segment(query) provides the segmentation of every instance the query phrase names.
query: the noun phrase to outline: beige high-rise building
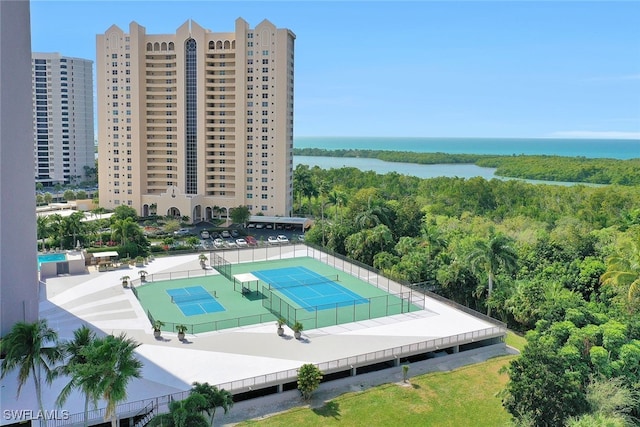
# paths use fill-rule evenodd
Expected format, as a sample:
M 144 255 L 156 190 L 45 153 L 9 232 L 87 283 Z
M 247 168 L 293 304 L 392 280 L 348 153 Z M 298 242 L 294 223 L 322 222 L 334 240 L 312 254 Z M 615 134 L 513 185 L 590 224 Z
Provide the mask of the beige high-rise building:
M 188 216 L 195 222 L 226 214 L 234 207 L 247 206 L 252 214 L 290 216 L 293 202 L 293 137 L 294 35 L 289 29 L 279 29 L 265 19 L 253 29 L 242 19 L 236 19 L 234 32 L 212 32 L 191 21 L 186 22 L 173 34 L 149 35 L 142 26 L 132 22 L 127 33 L 115 25 L 97 37 L 97 81 L 99 198 L 101 207 L 112 209 L 120 205 L 132 206 L 143 216 L 155 213 L 159 215 Z

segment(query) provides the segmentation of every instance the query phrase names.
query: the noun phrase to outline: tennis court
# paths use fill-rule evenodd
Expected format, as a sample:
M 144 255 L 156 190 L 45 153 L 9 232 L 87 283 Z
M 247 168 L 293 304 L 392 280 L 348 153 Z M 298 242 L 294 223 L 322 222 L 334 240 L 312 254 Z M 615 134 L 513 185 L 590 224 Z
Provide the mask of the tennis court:
M 166 292 L 170 297 L 172 302 L 175 303 L 185 316 L 190 316 L 225 311 L 225 308 L 206 290 L 201 286 L 190 286 L 190 287 L 167 289 Z
M 310 312 L 317 308 L 322 309 L 351 306 L 355 304 L 366 304 L 370 301 L 337 283 L 339 275 L 324 276 L 301 266 L 257 271 L 252 271 L 253 275 L 268 284 L 269 288 L 278 292 L 289 298 L 299 306 Z
M 262 283 L 245 283 L 238 287 L 234 281 L 218 273 L 210 274 L 205 277 L 179 277 L 148 282 L 135 287 L 135 293 L 150 319 L 159 319 L 165 323 L 164 331 L 175 331 L 175 326 L 183 324 L 189 326 L 188 333 L 199 333 L 274 321 L 281 316 L 292 324 L 299 320 L 308 329 L 391 315 L 420 309 L 408 302 L 408 296 L 393 295 L 343 271 L 308 257 L 299 257 L 288 259 L 247 262 L 232 265 L 232 276 L 255 272 L 259 274 L 273 270 L 282 270 L 263 276 L 266 280 L 255 277 Z M 191 301 L 179 304 L 173 303 L 167 291 L 199 287 L 194 293 L 202 293 L 202 288 L 212 296 L 214 301 L 224 307 L 219 311 L 209 311 L 199 303 L 200 307 L 185 311 L 184 306 Z M 290 275 L 301 267 L 304 272 L 301 276 L 293 273 L 298 285 L 300 281 L 312 283 L 322 280 L 327 283 L 327 287 L 310 285 L 316 292 L 311 295 L 302 294 L 304 286 L 285 286 L 294 280 L 275 277 L 288 270 Z M 333 303 L 326 304 L 315 298 L 322 295 L 334 295 L 328 299 Z M 251 287 L 251 297 L 241 292 L 244 286 Z M 284 294 L 293 291 L 294 298 Z M 338 301 L 338 294 L 342 294 L 344 299 Z M 270 283 L 274 286 L 271 290 L 266 283 Z M 179 292 L 184 296 L 188 292 Z M 196 273 L 202 274 L 199 269 Z

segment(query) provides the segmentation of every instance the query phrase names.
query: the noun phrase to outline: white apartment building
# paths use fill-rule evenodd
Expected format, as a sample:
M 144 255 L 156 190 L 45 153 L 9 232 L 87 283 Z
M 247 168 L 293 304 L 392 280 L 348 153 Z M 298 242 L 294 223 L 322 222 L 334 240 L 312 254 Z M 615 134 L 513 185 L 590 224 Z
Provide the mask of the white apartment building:
M 62 56 L 58 53 L 32 53 L 32 75 L 35 148 L 35 180 L 46 186 L 79 182 L 87 177 L 86 167 L 95 168 L 93 85 L 93 61 L 89 60 Z
M 155 213 L 159 215 L 187 216 L 194 222 L 210 219 L 238 206 L 247 206 L 252 214 L 291 215 L 293 199 L 293 133 L 294 35 L 289 29 L 278 29 L 266 19 L 252 29 L 245 20 L 238 18 L 233 32 L 212 32 L 189 20 L 178 28 L 174 34 L 146 34 L 144 27 L 132 22 L 127 33 L 115 25 L 97 37 L 98 158 L 100 206 L 111 209 L 123 204 L 133 207 L 143 216 Z

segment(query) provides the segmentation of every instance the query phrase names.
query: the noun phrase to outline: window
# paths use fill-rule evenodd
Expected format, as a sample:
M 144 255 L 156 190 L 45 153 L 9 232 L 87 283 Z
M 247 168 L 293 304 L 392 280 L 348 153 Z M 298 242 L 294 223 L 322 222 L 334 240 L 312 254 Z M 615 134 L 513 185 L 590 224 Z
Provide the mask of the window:
M 264 65 L 268 65 L 269 64 L 269 60 L 265 58 L 265 59 L 262 60 L 262 64 Z
M 263 56 L 267 56 L 269 53 L 269 51 L 267 50 L 263 50 L 262 53 Z

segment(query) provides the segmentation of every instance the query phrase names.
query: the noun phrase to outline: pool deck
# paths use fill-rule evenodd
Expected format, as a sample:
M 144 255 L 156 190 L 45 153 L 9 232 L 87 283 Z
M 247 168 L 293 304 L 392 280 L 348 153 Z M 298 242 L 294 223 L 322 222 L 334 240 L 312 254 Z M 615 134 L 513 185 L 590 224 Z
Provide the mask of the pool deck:
M 85 323 L 100 334 L 118 334 L 122 331 L 141 344 L 137 351 L 140 359 L 144 364 L 142 378 L 130 382 L 127 401 L 136 401 L 188 390 L 194 381 L 219 385 L 287 370 L 295 370 L 305 363 L 320 363 L 422 342 L 433 339 L 487 329 L 496 326 L 435 300 L 427 298 L 427 310 L 305 331 L 301 340 L 294 339 L 292 330 L 286 329 L 283 337 L 277 336 L 274 322 L 257 325 L 187 336 L 184 342 L 178 340 L 176 335 L 165 331 L 161 340 L 155 339 L 147 316 L 130 289 L 123 288 L 119 278 L 124 274 L 137 279 L 139 270 L 143 269 L 150 274 L 173 271 L 197 270 L 201 268 L 196 254 L 157 258 L 141 268 L 132 268 L 107 272 L 97 272 L 92 266 L 87 274 L 47 279 L 46 285 L 41 285 L 40 316 L 47 319 L 51 327 L 58 331 L 60 339 L 67 340 L 73 338 L 73 331 Z M 16 398 L 16 378 L 14 372 L 1 381 L 0 410 L 38 409 L 31 377 L 23 388 L 20 397 Z M 67 382 L 60 378 L 50 387 L 46 385 L 43 396 L 45 410 L 56 409 L 54 402 L 61 387 Z M 73 413 L 83 412 L 84 397 L 74 392 L 62 409 Z M 2 417 L 1 425 L 16 422 Z M 102 401 L 97 407 L 105 407 Z

